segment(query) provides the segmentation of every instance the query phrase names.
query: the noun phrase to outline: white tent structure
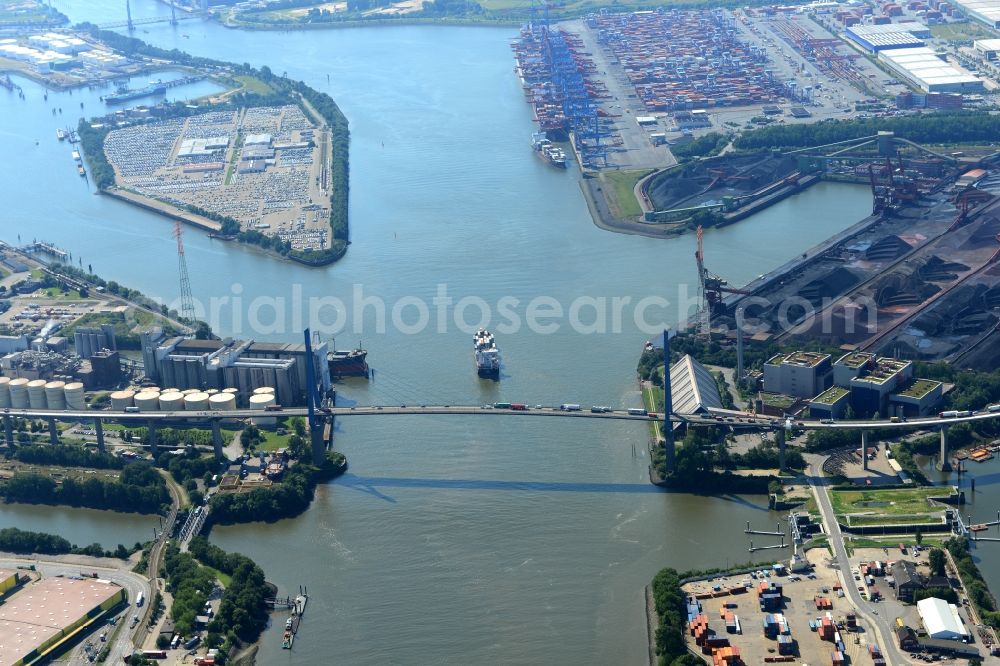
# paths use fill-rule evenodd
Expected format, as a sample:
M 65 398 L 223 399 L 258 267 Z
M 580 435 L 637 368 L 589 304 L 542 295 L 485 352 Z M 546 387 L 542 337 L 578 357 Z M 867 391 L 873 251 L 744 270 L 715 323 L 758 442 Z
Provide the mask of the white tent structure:
M 917 603 L 918 612 L 930 638 L 939 639 L 962 639 L 969 636 L 969 632 L 966 628 L 962 619 L 959 614 L 957 606 L 938 598 L 926 598 Z

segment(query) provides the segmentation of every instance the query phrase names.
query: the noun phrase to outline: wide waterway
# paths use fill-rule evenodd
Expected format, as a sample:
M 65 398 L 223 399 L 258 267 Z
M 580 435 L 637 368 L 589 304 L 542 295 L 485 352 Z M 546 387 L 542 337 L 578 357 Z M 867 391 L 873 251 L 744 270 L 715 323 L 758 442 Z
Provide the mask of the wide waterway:
M 659 567 L 700 568 L 747 560 L 744 523 L 773 525 L 780 516 L 767 511 L 765 497 L 712 497 L 660 492 L 648 483 L 644 425 L 505 418 L 396 417 L 340 420 L 335 445 L 350 457 L 350 473 L 319 489 L 315 504 L 301 517 L 274 523 L 214 529 L 213 541 L 252 556 L 285 592 L 306 584 L 313 598 L 292 652 L 280 651 L 278 625 L 266 635 L 262 663 L 644 663 L 646 634 L 642 589 Z M 511 29 L 410 27 L 288 33 L 235 31 L 192 20 L 178 26 L 152 25 L 137 35 L 158 45 L 284 72 L 334 96 L 351 122 L 351 248 L 343 262 L 314 271 L 216 241 L 193 229 L 184 236 L 195 298 L 237 296 L 242 300 L 238 319 L 224 306 L 217 325 L 219 333 L 297 342 L 292 306 L 273 332 L 250 331 L 246 310 L 255 297 L 337 297 L 351 310 L 355 288 L 392 304 L 411 296 L 430 304 L 442 284 L 454 300 L 475 295 L 492 307 L 506 296 L 518 299 L 521 317 L 529 300 L 548 295 L 567 308 L 577 297 L 666 297 L 676 303 L 679 285 L 694 284 L 693 236 L 667 241 L 602 232 L 593 227 L 574 172 L 555 172 L 535 157 L 528 146 L 532 116 L 512 72 Z M 352 317 L 336 339 L 340 347 L 363 343 L 377 372 L 373 383 L 353 381 L 341 387 L 340 399 L 368 403 L 489 403 L 498 400 L 636 406 L 639 402 L 633 367 L 647 337 L 626 307 L 618 334 L 585 334 L 572 330 L 565 316 L 552 334 L 522 330 L 497 336 L 506 364 L 499 384 L 476 379 L 468 335 L 447 318 L 440 334 L 433 308 L 428 328 L 410 335 L 391 325 L 379 334 L 371 305 L 360 333 Z M 55 142 L 51 106 L 72 106 L 69 96 L 50 94 L 46 105 L 37 86 L 27 84 L 27 102 L 0 93 L 0 160 L 13 165 L 0 185 L 5 203 L 0 238 L 40 237 L 64 247 L 105 277 L 171 300 L 179 293 L 171 222 L 92 193 L 73 171 L 67 148 Z M 871 207 L 867 188 L 823 183 L 742 223 L 705 234 L 708 266 L 736 284 L 753 279 L 863 217 Z M 119 2 L 56 2 L 74 20 L 119 21 Z M 144 0 L 132 3 L 135 17 L 164 13 L 165 6 Z M 674 306 L 647 311 L 650 323 L 678 319 Z M 97 109 L 96 92 L 76 91 L 71 101 Z M 39 529 L 60 527 L 43 516 L 32 522 Z M 413 324 L 416 305 L 403 318 Z

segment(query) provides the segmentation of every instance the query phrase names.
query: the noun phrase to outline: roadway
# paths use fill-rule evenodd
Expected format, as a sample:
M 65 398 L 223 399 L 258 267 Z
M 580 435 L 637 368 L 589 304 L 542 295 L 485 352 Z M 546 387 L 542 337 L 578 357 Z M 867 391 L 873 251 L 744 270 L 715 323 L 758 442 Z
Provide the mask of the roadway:
M 127 569 L 68 563 L 58 559 L 41 556 L 32 558 L 0 559 L 0 567 L 9 568 L 34 565 L 37 571 L 44 576 L 80 576 L 82 572 L 97 572 L 100 578 L 110 580 L 126 589 L 127 595 L 127 609 L 119 614 L 119 629 L 116 633 L 113 628 L 108 634 L 115 634 L 106 663 L 111 664 L 120 664 L 133 652 L 132 633 L 129 629 L 134 601 L 141 592 L 148 601 L 151 595 L 149 581 L 142 576 Z M 88 664 L 82 645 L 72 651 L 69 663 Z M 103 644 L 90 637 L 89 641 L 93 642 L 98 651 Z
M 844 541 L 827 489 L 827 485 L 822 469 L 824 458 L 810 462 L 806 470 L 807 477 L 825 526 L 825 530 L 831 544 L 845 594 L 861 619 L 874 629 L 877 638 L 877 642 L 888 664 L 905 664 L 910 662 L 898 648 L 890 619 L 879 614 L 872 604 L 862 598 L 857 588 Z
M 980 411 L 968 416 L 944 418 L 937 416 L 896 421 L 888 420 L 844 420 L 834 421 L 796 420 L 754 414 L 738 410 L 710 409 L 710 415 L 674 413 L 673 418 L 690 424 L 708 426 L 722 424 L 727 426 L 762 429 L 784 427 L 799 430 L 839 430 L 926 429 L 963 423 L 1000 419 L 1000 411 Z M 522 410 L 495 407 L 491 405 L 376 405 L 370 406 L 336 407 L 317 410 L 319 416 L 452 415 L 551 417 L 646 421 L 663 415 L 630 414 L 627 410 L 616 410 L 593 412 L 588 408 L 570 411 L 553 406 L 532 406 Z M 22 418 L 80 420 L 99 418 L 125 422 L 138 422 L 188 420 L 270 418 L 308 415 L 308 410 L 302 407 L 277 410 L 161 411 L 134 412 L 47 410 L 5 408 L 2 414 Z

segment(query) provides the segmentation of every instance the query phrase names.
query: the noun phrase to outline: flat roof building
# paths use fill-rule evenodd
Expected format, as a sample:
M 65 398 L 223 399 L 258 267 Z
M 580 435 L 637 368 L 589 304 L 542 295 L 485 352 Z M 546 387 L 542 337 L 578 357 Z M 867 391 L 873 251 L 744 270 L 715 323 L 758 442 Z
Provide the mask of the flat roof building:
M 878 59 L 909 82 L 926 92 L 945 92 L 980 93 L 985 91 L 983 80 L 943 60 L 932 49 L 925 47 L 897 48 L 879 51 Z
M 850 392 L 848 389 L 835 385 L 825 391 L 811 400 L 809 406 L 810 417 L 821 419 L 838 419 L 843 417 L 847 407 L 850 402 Z
M 822 392 L 829 386 L 832 373 L 831 355 L 803 351 L 786 354 L 777 354 L 764 364 L 764 391 L 802 398 L 811 398 Z
M 958 611 L 957 606 L 942 599 L 931 597 L 917 602 L 917 609 L 929 637 L 933 639 L 962 639 L 968 637 L 969 633 Z
M 911 417 L 931 415 L 942 398 L 943 392 L 943 386 L 941 382 L 923 379 L 914 379 L 902 389 L 890 395 L 889 399 L 891 415 Z
M 878 358 L 873 365 L 868 366 L 868 372 L 862 376 L 851 379 L 850 384 L 852 409 L 858 417 L 866 418 L 877 413 L 885 416 L 888 405 L 889 395 L 905 384 L 912 378 L 913 366 L 911 362 L 888 358 Z
M 873 53 L 889 49 L 920 47 L 925 45 L 924 41 L 905 29 L 901 24 L 865 25 L 860 24 L 846 28 L 845 32 L 849 38 L 867 51 Z
M 67 637 L 102 612 L 112 608 L 125 600 L 124 589 L 109 581 L 94 579 L 74 579 L 62 577 L 49 577 L 26 587 L 8 599 L 0 609 L 0 664 L 16 666 L 32 662 L 57 646 Z
M 973 18 L 982 22 L 995 29 L 1000 29 L 1000 2 L 997 0 L 955 0 L 955 3 L 963 9 Z
M 974 41 L 974 49 L 981 54 L 988 60 L 996 60 L 1000 51 L 1000 39 L 983 39 Z
M 874 354 L 866 352 L 850 352 L 839 358 L 833 365 L 833 382 L 835 385 L 847 388 L 850 384 L 851 379 L 863 375 L 870 365 L 874 365 L 876 358 Z

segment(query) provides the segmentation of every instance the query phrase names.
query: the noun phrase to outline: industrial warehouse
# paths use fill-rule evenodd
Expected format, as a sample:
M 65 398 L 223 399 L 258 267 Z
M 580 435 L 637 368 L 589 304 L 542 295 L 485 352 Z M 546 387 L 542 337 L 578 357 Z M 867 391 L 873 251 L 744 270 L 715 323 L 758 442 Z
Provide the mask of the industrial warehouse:
M 28 578 L 25 573 L 0 570 L 0 596 L 12 578 L 23 586 L 12 593 L 0 607 L 0 663 L 12 666 L 34 663 L 55 651 L 79 632 L 104 617 L 107 612 L 120 606 L 127 600 L 124 589 L 111 581 L 89 578 L 55 576 L 24 584 Z

